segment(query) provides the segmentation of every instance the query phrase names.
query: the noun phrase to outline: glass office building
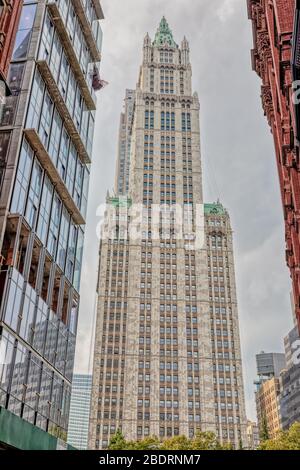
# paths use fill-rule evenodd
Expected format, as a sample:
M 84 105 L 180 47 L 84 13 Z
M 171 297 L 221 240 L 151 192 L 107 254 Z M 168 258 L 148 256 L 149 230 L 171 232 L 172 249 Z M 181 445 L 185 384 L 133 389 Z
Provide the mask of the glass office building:
M 77 449 L 82 450 L 86 450 L 88 445 L 88 431 L 89 427 L 90 405 L 92 385 L 92 376 L 85 374 L 74 374 L 72 384 L 72 390 L 70 412 L 68 432 L 68 443 Z
M 12 94 L 6 102 L 1 121 L 0 138 L 5 154 L 5 168 L 0 197 L 0 339 L 1 353 L 0 376 L 0 406 L 52 434 L 66 440 L 69 412 L 79 301 L 79 293 L 83 243 L 96 105 L 95 89 L 99 88 L 99 67 L 102 36 L 99 20 L 104 17 L 99 0 L 46 0 L 32 1 L 24 0 L 8 78 Z

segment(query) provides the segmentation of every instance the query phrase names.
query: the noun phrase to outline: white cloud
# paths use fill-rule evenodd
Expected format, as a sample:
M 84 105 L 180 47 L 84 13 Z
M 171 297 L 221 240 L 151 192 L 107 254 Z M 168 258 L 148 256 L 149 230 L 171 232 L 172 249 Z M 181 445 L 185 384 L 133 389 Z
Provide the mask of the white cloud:
M 226 22 L 229 18 L 233 16 L 236 7 L 239 0 L 224 0 L 220 2 L 217 3 L 221 4 L 217 10 L 217 14 L 219 18 L 222 22 Z

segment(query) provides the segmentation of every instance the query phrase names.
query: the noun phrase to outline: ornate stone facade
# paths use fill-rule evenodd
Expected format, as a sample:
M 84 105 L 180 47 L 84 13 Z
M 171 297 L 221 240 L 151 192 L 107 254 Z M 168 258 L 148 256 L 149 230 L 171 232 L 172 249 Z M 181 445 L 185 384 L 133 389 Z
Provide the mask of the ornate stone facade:
M 205 205 L 205 213 L 198 231 L 196 208 L 201 207 L 203 215 L 202 174 L 200 148 L 199 100 L 197 93 L 192 92 L 192 70 L 189 58 L 189 44 L 185 38 L 178 47 L 164 17 L 153 42 L 147 34 L 144 41 L 143 62 L 135 95 L 134 121 L 132 130 L 128 196 L 110 199 L 104 226 L 113 218 L 117 223 L 116 234 L 102 239 L 100 253 L 98 300 L 89 447 L 94 448 L 105 448 L 116 429 L 121 428 L 127 439 L 140 439 L 152 435 L 163 438 L 179 435 L 193 436 L 197 430 L 214 431 L 223 442 L 231 441 L 237 448 L 241 440 L 246 444 L 246 422 L 237 309 L 231 227 L 228 214 L 220 204 Z M 181 238 L 171 223 L 167 228 L 160 219 L 154 220 L 153 207 L 166 208 L 164 214 L 186 207 L 193 216 L 193 232 L 203 240 L 197 248 L 187 228 Z M 136 205 L 142 213 L 143 236 L 136 240 L 131 235 L 123 239 L 117 235 L 137 218 Z
M 252 53 L 252 62 L 253 68 L 258 74 L 262 80 L 262 105 L 273 135 L 276 155 L 276 161 L 278 169 L 285 223 L 286 241 L 286 255 L 287 263 L 291 273 L 296 314 L 300 325 L 300 235 L 299 216 L 300 204 L 299 151 L 295 137 L 296 132 L 292 82 L 293 82 L 291 64 L 295 6 L 295 0 L 248 0 L 248 12 L 253 24 L 254 46 Z

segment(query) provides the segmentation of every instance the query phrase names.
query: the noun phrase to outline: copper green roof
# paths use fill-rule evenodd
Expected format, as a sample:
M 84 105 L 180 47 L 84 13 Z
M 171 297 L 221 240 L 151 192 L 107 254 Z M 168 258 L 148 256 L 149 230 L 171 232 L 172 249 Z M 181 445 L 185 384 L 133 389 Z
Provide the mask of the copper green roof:
M 163 16 L 158 29 L 156 33 L 153 45 L 160 47 L 158 46 L 168 45 L 173 48 L 177 48 L 178 47 L 174 40 L 172 31 L 171 30 L 167 22 L 165 17 Z
M 125 197 L 112 197 L 108 198 L 108 203 L 109 203 L 116 207 L 129 207 L 132 205 L 132 201 L 131 198 Z
M 221 203 L 217 202 L 218 203 L 212 203 L 204 204 L 204 213 L 207 215 L 211 215 L 215 214 L 220 215 L 226 215 L 226 210 Z

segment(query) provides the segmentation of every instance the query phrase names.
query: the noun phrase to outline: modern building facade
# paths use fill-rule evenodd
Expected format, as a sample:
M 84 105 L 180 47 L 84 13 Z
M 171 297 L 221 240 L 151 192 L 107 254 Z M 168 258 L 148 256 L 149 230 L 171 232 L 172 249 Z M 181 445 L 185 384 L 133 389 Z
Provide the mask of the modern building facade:
M 97 317 L 89 440 L 89 448 L 106 448 L 113 433 L 120 427 L 127 439 L 141 439 L 152 434 L 163 438 L 179 435 L 193 436 L 197 430 L 214 431 L 223 442 L 231 441 L 237 448 L 241 440 L 246 443 L 246 423 L 236 296 L 231 226 L 228 214 L 220 203 L 203 205 L 200 147 L 199 104 L 198 94 L 192 92 L 192 70 L 189 55 L 189 45 L 186 39 L 178 46 L 167 23 L 163 17 L 153 42 L 147 33 L 144 41 L 143 60 L 135 93 L 128 190 L 108 199 L 107 211 L 103 228 L 100 252 Z M 124 174 L 118 173 L 116 188 L 124 188 Z M 181 223 L 173 216 L 176 211 Z
M 279 377 L 281 372 L 286 366 L 286 358 L 284 353 L 268 353 L 262 352 L 256 355 L 257 374 L 260 379 L 270 378 L 276 376 L 274 377 Z
M 74 374 L 72 382 L 72 389 L 69 421 L 68 434 L 68 443 L 78 450 L 86 450 L 88 446 L 88 431 L 89 427 L 90 405 L 92 381 L 92 376 L 83 374 Z
M 280 380 L 281 389 L 280 400 L 280 408 L 282 427 L 285 430 L 289 429 L 294 422 L 300 422 L 300 338 L 297 326 L 295 326 L 293 330 L 287 335 L 284 342 L 285 346 L 286 364 L 286 369 L 281 373 Z
M 2 362 L 0 381 L 0 406 L 33 425 L 66 441 L 68 423 L 79 300 L 80 277 L 88 187 L 94 127 L 98 70 L 102 35 L 99 20 L 104 18 L 99 0 L 40 0 L 36 1 L 26 0 L 23 5 L 9 72 L 8 83 L 13 95 L 6 102 L 2 120 L 1 136 L 5 141 L 5 168 L 0 200 L 0 250 L 1 254 L 0 291 L 0 335 Z
M 128 193 L 129 187 L 130 153 L 131 155 L 131 138 L 132 134 L 135 100 L 135 90 L 128 90 L 127 88 L 124 104 L 124 110 L 121 114 L 120 121 L 118 145 L 118 154 L 116 170 L 115 190 L 116 194 L 124 195 Z
M 295 112 L 293 82 L 293 73 L 297 68 L 292 68 L 292 63 L 300 65 L 299 42 L 292 47 L 295 11 L 295 5 L 299 8 L 299 2 L 294 0 L 247 0 L 249 17 L 252 21 L 254 41 L 254 48 L 252 52 L 252 66 L 262 80 L 262 105 L 273 135 L 275 147 L 276 159 L 278 170 L 285 224 L 286 242 L 286 258 L 291 275 L 296 316 L 300 327 L 300 248 L 299 225 L 297 219 L 300 206 L 299 157 L 299 118 Z
M 256 450 L 258 447 L 260 443 L 259 429 L 257 423 L 248 420 L 247 425 L 247 433 L 248 445 L 247 449 L 250 450 Z
M 14 2 L 2 0 L 0 2 L 0 130 L 2 126 L 1 123 L 5 104 L 7 96 L 11 95 L 11 91 L 9 88 L 7 83 L 9 66 L 11 59 L 12 53 L 22 5 L 22 1 L 16 1 Z M 7 141 L 5 132 L 0 132 L 0 192 L 1 190 L 1 186 L 5 165 L 5 155 L 6 141 Z

